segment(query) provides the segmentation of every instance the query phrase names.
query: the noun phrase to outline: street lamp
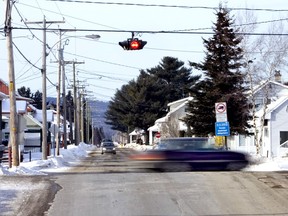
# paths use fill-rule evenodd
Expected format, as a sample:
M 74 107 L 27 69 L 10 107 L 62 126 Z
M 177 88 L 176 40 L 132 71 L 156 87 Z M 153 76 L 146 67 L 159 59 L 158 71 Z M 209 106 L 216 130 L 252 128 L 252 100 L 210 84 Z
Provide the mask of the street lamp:
M 96 34 L 81 36 L 69 36 L 62 38 L 62 33 L 60 29 L 59 37 L 60 37 L 57 43 L 54 44 L 50 49 L 50 50 L 59 43 L 58 56 L 58 72 L 58 76 L 57 97 L 57 103 L 56 107 L 57 113 L 57 127 L 60 128 L 60 100 L 61 78 L 61 70 L 62 72 L 62 85 L 63 107 L 63 140 L 64 148 L 67 148 L 67 129 L 66 120 L 67 122 L 66 113 L 66 105 L 65 84 L 65 63 L 63 55 L 64 47 L 69 44 L 69 39 L 67 38 L 76 38 L 83 37 L 95 40 L 100 38 L 100 35 L 94 35 Z M 79 139 L 80 138 L 77 138 L 78 123 L 77 118 L 74 118 L 74 124 L 76 127 L 74 128 L 75 140 L 75 144 L 79 144 L 77 143 Z M 56 155 L 60 155 L 59 148 L 59 132 L 57 132 L 56 135 Z M 74 79 L 74 104 L 76 104 L 74 112 L 77 112 L 77 103 L 75 99 L 77 96 L 75 84 L 75 77 Z M 61 44 L 64 39 L 65 41 L 63 48 Z M 75 63 L 73 61 L 73 69 L 74 67 Z

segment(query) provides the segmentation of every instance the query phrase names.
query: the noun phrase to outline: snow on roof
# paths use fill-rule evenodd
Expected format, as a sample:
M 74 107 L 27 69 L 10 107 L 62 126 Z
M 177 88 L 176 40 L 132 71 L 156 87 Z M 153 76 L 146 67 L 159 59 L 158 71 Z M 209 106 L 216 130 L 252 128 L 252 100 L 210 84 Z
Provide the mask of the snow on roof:
M 30 121 L 31 121 L 42 128 L 42 123 L 32 116 L 28 114 L 24 116 L 24 118 L 29 120 Z
M 284 103 L 288 101 L 288 97 L 286 96 L 282 96 L 284 97 L 281 97 L 275 101 L 271 102 L 267 107 L 266 111 L 266 115 L 269 115 L 280 106 Z M 257 116 L 262 116 L 264 112 L 264 108 L 261 109 L 257 112 L 256 113 Z
M 268 81 L 266 80 L 261 82 L 260 83 L 260 84 L 254 86 L 253 89 L 254 94 L 261 90 L 263 86 L 268 85 L 266 84 L 271 83 L 282 87 L 283 88 L 288 89 L 288 86 L 278 82 L 269 80 Z M 248 91 L 251 95 L 251 91 L 252 90 Z
M 4 93 L 0 92 L 0 100 L 8 98 L 9 96 Z
M 181 102 L 185 103 L 183 102 L 189 101 L 193 99 L 193 97 L 188 96 L 190 97 L 183 98 L 179 100 L 168 103 L 167 106 L 170 106 Z
M 150 127 L 146 130 L 151 131 L 155 131 L 153 132 L 158 131 L 159 131 L 159 129 L 158 125 L 154 125 Z
M 165 117 L 160 118 L 155 121 L 155 123 L 162 123 L 167 122 L 167 116 L 163 116 Z
M 25 114 L 26 112 L 27 105 L 27 101 L 18 101 L 17 99 L 16 104 L 16 109 L 17 113 L 21 114 Z M 6 99 L 2 101 L 2 113 L 5 114 L 10 114 L 10 100 Z

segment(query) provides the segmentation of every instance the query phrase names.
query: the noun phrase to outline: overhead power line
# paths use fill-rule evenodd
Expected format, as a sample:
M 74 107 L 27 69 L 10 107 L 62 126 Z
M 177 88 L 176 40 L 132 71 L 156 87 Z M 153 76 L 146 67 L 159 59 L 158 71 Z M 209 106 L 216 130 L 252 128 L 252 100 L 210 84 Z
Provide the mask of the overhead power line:
M 214 7 L 196 6 L 192 6 L 178 5 L 174 5 L 154 4 L 145 4 L 133 3 L 129 3 L 109 2 L 101 2 L 91 1 L 83 0 L 85 1 L 75 0 L 46 0 L 49 1 L 66 2 L 90 4 L 96 4 L 111 5 L 130 6 L 152 7 L 158 7 L 173 8 L 192 9 L 207 9 L 211 10 L 219 9 L 219 7 Z M 229 10 L 243 10 L 260 11 L 279 12 L 287 12 L 288 10 L 288 9 L 281 9 L 253 8 L 249 8 L 245 7 L 241 8 L 240 7 L 238 8 L 226 8 Z
M 139 33 L 158 34 L 185 34 L 204 35 L 211 35 L 216 33 L 214 32 L 208 32 L 188 31 L 168 31 L 162 30 L 164 31 L 140 30 L 109 30 L 101 29 L 103 30 L 97 29 L 65 29 L 53 28 L 49 28 L 50 31 L 65 31 L 92 32 L 101 32 L 120 33 L 128 33 L 135 32 Z M 240 35 L 260 36 L 288 36 L 288 33 L 259 33 L 239 32 L 235 32 L 235 34 Z M 11 27 L 12 29 L 23 30 L 27 30 L 27 28 L 23 27 Z M 42 32 L 43 28 L 38 27 L 40 28 L 28 28 L 31 30 L 41 30 Z

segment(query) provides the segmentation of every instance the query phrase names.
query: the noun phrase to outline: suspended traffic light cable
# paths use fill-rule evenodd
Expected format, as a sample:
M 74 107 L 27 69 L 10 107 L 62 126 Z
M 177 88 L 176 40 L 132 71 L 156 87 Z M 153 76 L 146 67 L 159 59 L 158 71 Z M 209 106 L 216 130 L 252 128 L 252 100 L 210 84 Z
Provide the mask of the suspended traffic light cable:
M 188 31 L 168 31 L 162 30 L 157 31 L 153 30 L 140 30 L 134 31 L 136 30 L 116 30 L 96 29 L 80 29 L 56 28 L 51 28 L 48 30 L 55 31 L 70 31 L 89 32 L 101 32 L 120 33 L 129 33 L 133 31 L 136 32 L 138 32 L 150 34 L 181 34 L 206 35 L 212 35 L 215 33 L 213 32 L 208 32 Z M 260 36 L 288 36 L 288 33 L 260 33 L 240 32 L 235 32 L 236 35 L 241 35 Z M 27 30 L 27 28 L 21 27 L 12 27 L 12 29 L 23 30 Z M 28 29 L 35 30 L 41 30 L 42 32 L 43 28 L 38 27 L 40 28 L 30 28 Z
M 215 7 L 197 6 L 192 6 L 178 5 L 174 5 L 154 4 L 147 4 L 133 3 L 129 3 L 109 2 L 99 2 L 91 1 L 83 0 L 85 1 L 75 0 L 45 0 L 48 1 L 66 2 L 75 3 L 94 4 L 112 5 L 131 6 L 151 7 L 156 7 L 173 8 L 192 9 L 205 9 L 214 10 L 219 8 L 220 7 Z M 245 7 L 241 8 L 240 7 L 238 8 L 226 8 L 229 10 L 242 10 L 249 11 L 247 10 L 254 11 L 259 11 L 278 12 L 287 12 L 288 10 L 288 9 L 281 9 L 253 8 L 249 8 Z

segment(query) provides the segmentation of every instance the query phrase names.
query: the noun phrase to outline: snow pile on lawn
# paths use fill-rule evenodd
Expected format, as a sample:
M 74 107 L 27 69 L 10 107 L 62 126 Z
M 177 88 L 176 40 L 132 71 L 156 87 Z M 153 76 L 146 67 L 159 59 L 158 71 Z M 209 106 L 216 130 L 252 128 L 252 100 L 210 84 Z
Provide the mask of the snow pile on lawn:
M 269 159 L 265 157 L 253 156 L 251 156 L 251 165 L 244 169 L 244 171 L 281 171 L 288 170 L 288 158 L 286 157 L 281 157 L 277 158 Z
M 24 162 L 20 163 L 20 166 L 16 167 L 9 168 L 8 165 L 0 165 L 0 175 L 47 175 L 42 171 L 45 171 L 53 169 L 53 171 L 58 168 L 63 168 L 67 167 L 68 169 L 69 162 L 75 162 L 76 160 L 87 156 L 89 152 L 93 150 L 96 146 L 86 144 L 81 142 L 78 146 L 72 145 L 68 145 L 66 149 L 60 148 L 60 156 L 54 156 L 54 148 L 50 151 L 53 156 L 49 156 L 46 160 L 42 160 L 42 153 L 38 152 L 36 153 L 32 153 L 32 157 L 31 162 L 25 156 Z
M 90 144 L 81 143 L 77 146 L 73 145 L 68 145 L 66 149 L 60 149 L 60 156 L 54 156 L 54 150 L 51 151 L 52 156 L 49 156 L 47 160 L 42 160 L 42 153 L 32 153 L 31 163 L 26 155 L 24 162 L 20 163 L 20 167 L 14 167 L 9 169 L 8 165 L 0 165 L 0 175 L 46 175 L 47 172 L 51 171 L 56 172 L 57 170 L 70 169 L 71 167 L 71 163 L 77 163 L 77 160 L 87 156 L 89 152 L 95 150 L 96 148 L 95 146 Z M 288 171 L 288 157 L 280 158 L 275 158 L 271 160 L 266 158 L 261 157 L 251 156 L 252 164 L 243 170 L 246 171 Z M 156 148 L 155 146 L 147 145 L 142 145 L 131 143 L 132 144 L 121 145 L 122 148 L 131 148 L 137 151 L 145 151 Z
M 152 149 L 153 149 L 157 146 L 155 145 L 142 145 L 134 143 L 129 143 L 125 145 L 124 144 L 123 148 L 131 148 L 137 151 L 146 151 Z

